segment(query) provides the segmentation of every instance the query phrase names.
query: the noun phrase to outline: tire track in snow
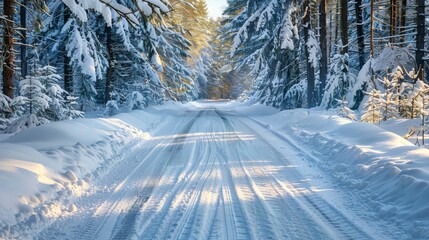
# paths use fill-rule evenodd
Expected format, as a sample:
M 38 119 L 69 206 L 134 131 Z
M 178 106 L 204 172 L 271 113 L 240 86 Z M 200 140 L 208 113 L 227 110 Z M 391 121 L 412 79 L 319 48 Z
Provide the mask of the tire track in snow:
M 162 192 L 158 194 L 160 198 L 155 197 L 150 199 L 149 204 L 146 205 L 144 209 L 144 214 L 142 214 L 139 229 L 139 236 L 144 239 L 154 238 L 152 237 L 156 235 L 157 230 L 159 232 L 160 227 L 166 219 L 172 204 L 174 200 L 178 193 L 184 189 L 187 185 L 189 181 L 195 174 L 194 168 L 196 167 L 195 164 L 191 164 L 176 178 L 172 181 L 170 181 L 168 185 L 173 185 L 173 188 L 168 190 L 167 192 Z M 190 155 L 194 156 L 197 149 L 195 145 Z
M 221 239 L 248 239 L 250 238 L 247 219 L 243 213 L 243 207 L 239 199 L 235 186 L 232 175 L 225 158 L 223 158 L 221 163 L 222 175 L 223 180 L 222 183 L 222 216 L 223 225 L 222 228 L 223 230 Z
M 94 212 L 81 230 L 77 234 L 79 237 L 79 239 L 92 239 L 97 238 L 104 226 L 111 224 L 115 219 L 112 220 L 112 216 L 116 215 L 115 210 L 117 210 L 126 207 L 121 201 L 129 193 L 126 191 L 122 191 L 126 186 L 129 181 L 129 177 L 127 177 L 120 183 L 115 187 L 113 197 L 102 201 L 102 203 L 98 205 Z M 149 151 L 148 156 L 154 154 L 156 145 L 151 151 Z M 136 169 L 138 169 L 145 160 L 144 160 L 139 164 L 137 165 Z M 133 172 L 129 176 L 134 176 L 135 169 Z M 137 155 L 140 152 L 140 151 L 137 151 Z M 142 155 L 144 151 L 141 151 Z
M 330 232 L 337 238 L 344 239 L 372 239 L 369 235 L 357 226 L 342 213 L 324 199 L 314 194 L 314 191 L 310 194 L 302 194 L 301 191 L 292 185 L 287 186 L 277 179 L 277 183 L 281 185 L 284 190 L 287 191 L 296 196 L 300 196 L 303 198 L 294 198 L 302 207 L 312 215 L 318 215 L 316 216 L 320 221 L 321 225 L 325 225 L 325 229 L 334 231 Z M 245 122 L 239 120 L 240 123 L 247 128 L 260 139 L 269 147 L 271 152 L 275 153 L 286 165 L 290 164 L 277 149 L 267 142 L 267 140 Z M 276 136 L 287 142 L 296 151 L 302 153 L 302 149 L 290 140 L 273 131 L 270 132 Z M 250 118 L 248 119 L 256 123 L 266 131 L 268 130 L 260 123 Z M 295 171 L 294 174 L 294 179 L 302 179 L 299 173 Z
M 204 158 L 199 158 L 199 162 L 206 162 L 206 164 L 210 164 L 211 169 L 209 174 L 207 177 L 200 180 L 201 188 L 194 190 L 199 192 L 197 203 L 192 208 L 193 213 L 185 220 L 183 229 L 177 228 L 180 233 L 178 239 L 208 239 L 212 228 L 215 216 L 215 210 L 218 205 L 220 197 L 220 186 L 218 185 L 221 176 L 220 173 L 217 148 L 215 148 L 218 144 L 219 137 L 216 136 L 216 125 L 211 116 L 209 125 L 203 129 L 197 129 L 201 132 L 205 132 L 204 139 L 203 137 L 202 142 L 208 149 Z M 208 115 L 213 115 L 213 111 L 208 111 Z M 171 239 L 175 239 L 174 235 Z
M 136 148 L 130 155 L 133 161 L 143 158 L 137 166 L 122 182 L 112 194 L 106 192 L 107 199 L 102 202 L 88 221 L 86 226 L 75 239 L 183 239 L 369 239 L 369 236 L 337 209 L 307 188 L 306 194 L 292 182 L 302 180 L 300 173 L 293 169 L 285 171 L 290 175 L 273 173 L 273 167 L 289 165 L 282 152 L 275 149 L 268 141 L 273 135 L 258 130 L 247 118 L 239 119 L 220 111 L 205 109 L 179 122 L 172 133 L 177 135 L 154 141 L 152 150 Z M 292 155 L 303 151 L 290 142 Z M 240 133 L 241 128 L 244 134 L 253 134 L 256 140 L 249 140 Z M 143 144 L 147 149 L 149 144 Z
M 269 223 L 271 231 L 274 235 L 270 236 L 265 236 L 265 238 L 282 239 L 300 239 L 319 238 L 322 236 L 317 231 L 314 235 L 304 227 L 310 222 L 304 218 L 298 218 L 295 213 L 300 210 L 295 203 L 291 207 L 291 201 L 285 201 L 284 193 L 280 193 L 279 189 L 273 184 L 272 179 L 268 178 L 266 174 L 260 169 L 263 169 L 263 165 L 259 164 L 255 167 L 248 167 L 245 162 L 243 163 L 240 159 L 252 159 L 246 153 L 246 151 L 240 151 L 237 157 L 240 166 L 253 192 L 256 196 L 260 204 L 257 207 L 259 208 L 258 215 L 267 215 L 265 221 Z M 216 112 L 223 121 L 227 130 L 233 133 L 242 145 L 246 143 L 241 139 L 240 135 L 236 133 L 231 123 L 220 111 Z M 253 147 L 247 145 L 248 152 Z M 254 232 L 261 233 L 260 229 Z M 262 230 L 266 235 L 266 230 Z M 243 150 L 247 148 L 243 146 Z
M 138 187 L 136 181 L 142 176 L 147 175 L 151 172 L 161 172 L 166 169 L 158 169 L 158 171 L 152 170 L 159 165 L 153 161 L 160 152 L 166 152 L 161 149 L 166 149 L 170 146 L 163 146 L 158 143 L 145 155 L 143 150 L 141 154 L 133 152 L 134 158 L 136 158 L 140 155 L 144 156 L 143 158 L 134 170 L 118 185 L 114 191 L 113 197 L 103 201 L 96 209 L 93 215 L 88 220 L 83 229 L 78 232 L 79 239 L 104 239 L 108 238 L 108 233 L 120 226 L 119 231 L 121 235 L 112 236 L 120 239 L 129 238 L 134 232 L 133 225 L 118 225 L 121 224 L 132 224 L 138 215 L 137 208 L 146 202 L 156 182 L 149 181 L 141 191 L 137 192 Z M 200 112 L 190 120 L 179 132 L 179 134 L 186 132 L 190 129 L 202 112 Z M 127 197 L 135 198 L 134 203 L 130 205 L 126 200 Z M 173 138 L 173 142 L 179 141 L 177 138 Z M 119 212 L 121 214 L 116 216 Z M 148 162 L 148 165 L 144 165 Z M 158 164 L 162 166 L 164 164 Z M 173 159 L 174 157 L 169 158 Z
M 224 148 L 228 151 L 225 157 L 227 157 L 236 161 L 228 163 L 229 167 L 234 169 L 235 187 L 240 197 L 238 200 L 242 202 L 244 215 L 248 224 L 249 234 L 251 238 L 258 239 L 280 239 L 281 237 L 277 235 L 279 233 L 273 229 L 274 223 L 270 216 L 263 198 L 258 193 L 254 183 L 244 167 L 241 156 L 246 149 L 246 145 L 243 141 L 235 141 L 235 146 L 228 145 Z M 216 112 L 224 123 L 226 131 L 232 133 L 236 136 L 237 140 L 240 139 L 238 135 L 229 121 L 217 111 Z
M 94 212 L 88 216 L 86 221 L 83 224 L 75 226 L 76 230 L 73 229 L 70 231 L 80 239 L 92 239 L 97 238 L 102 228 L 107 224 L 113 224 L 112 219 L 116 213 L 112 213 L 116 210 L 124 207 L 121 201 L 126 195 L 128 192 L 123 189 L 129 185 L 124 183 L 130 183 L 130 177 L 134 175 L 137 169 L 138 169 L 150 159 L 147 157 L 142 160 L 137 159 L 138 156 L 150 156 L 155 154 L 159 142 L 153 141 L 145 141 L 144 143 L 138 142 L 128 150 L 124 150 L 126 154 L 122 158 L 127 161 L 119 161 L 115 168 L 116 175 L 112 177 L 118 180 L 110 181 L 112 176 L 106 175 L 101 179 L 97 179 L 97 186 L 103 186 L 107 180 L 108 184 L 115 183 L 116 185 L 112 193 L 104 192 L 106 191 L 96 193 L 97 197 L 91 201 L 98 199 L 102 199 L 101 203 L 97 203 L 97 207 L 93 210 L 92 206 L 86 206 L 89 210 Z M 100 194 L 109 194 L 108 199 L 104 196 L 100 196 Z M 149 152 L 145 150 L 149 148 Z M 124 178 L 123 176 L 128 176 Z
M 188 158 L 188 160 L 193 162 L 196 166 L 193 170 L 196 174 L 190 179 L 188 184 L 181 190 L 180 194 L 176 197 L 174 207 L 170 212 L 168 217 L 163 222 L 164 226 L 168 226 L 171 228 L 165 227 L 158 230 L 158 234 L 156 238 L 163 239 L 203 239 L 207 238 L 207 225 L 211 226 L 213 224 L 206 222 L 213 218 L 214 212 L 207 210 L 207 203 L 201 204 L 202 197 L 207 192 L 207 188 L 212 189 L 219 189 L 215 186 L 214 181 L 209 179 L 214 177 L 214 172 L 216 172 L 216 163 L 213 157 L 214 152 L 210 143 L 211 142 L 209 127 L 213 132 L 213 122 L 209 121 L 208 126 L 204 125 L 203 131 L 199 132 L 195 129 L 199 133 L 206 132 L 198 137 L 200 145 L 200 156 Z M 213 112 L 211 111 L 204 111 L 209 115 Z M 207 212 L 202 217 L 200 212 Z M 200 121 L 206 120 L 205 118 L 201 118 Z M 220 190 L 215 190 L 213 191 L 217 192 Z
M 136 220 L 141 213 L 140 211 L 145 203 L 147 202 L 151 195 L 155 187 L 159 185 L 160 180 L 164 173 L 167 167 L 170 166 L 173 161 L 177 155 L 183 148 L 182 140 L 185 141 L 190 130 L 199 117 L 205 112 L 201 111 L 178 133 L 179 137 L 175 137 L 171 145 L 171 152 L 167 160 L 164 164 L 154 161 L 151 162 L 159 167 L 152 172 L 156 174 L 149 179 L 149 182 L 144 186 L 139 195 L 128 212 L 119 225 L 120 227 L 119 231 L 111 239 L 130 239 L 132 235 L 137 235 L 137 229 L 134 228 L 137 224 Z
M 198 154 L 193 154 L 187 158 L 186 164 L 190 166 L 187 173 L 183 174 L 189 176 L 182 182 L 175 184 L 173 193 L 170 195 L 172 196 L 169 200 L 163 207 L 163 211 L 155 217 L 155 222 L 147 223 L 142 233 L 141 238 L 170 239 L 176 239 L 180 238 L 185 239 L 187 235 L 191 234 L 192 228 L 203 191 L 202 191 L 206 181 L 212 174 L 214 163 L 213 161 L 209 161 L 211 153 L 211 149 L 206 147 L 207 137 L 203 135 L 197 135 L 195 144 L 192 141 L 188 144 L 193 144 L 195 149 L 199 149 Z M 201 111 L 206 113 L 208 111 Z

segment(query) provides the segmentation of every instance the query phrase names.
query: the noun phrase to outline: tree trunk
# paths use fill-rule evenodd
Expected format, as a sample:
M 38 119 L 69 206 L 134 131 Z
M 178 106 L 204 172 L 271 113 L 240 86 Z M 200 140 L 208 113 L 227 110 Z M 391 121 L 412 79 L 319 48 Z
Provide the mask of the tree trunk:
M 371 0 L 370 9 L 370 58 L 373 58 L 374 56 L 374 0 Z
M 335 52 L 334 54 L 337 54 L 338 52 L 338 43 L 339 21 L 339 13 L 340 5 L 340 1 L 337 1 L 335 12 L 335 36 L 334 40 Z
M 22 45 L 20 47 L 21 68 L 21 77 L 24 78 L 27 76 L 28 63 L 27 62 L 27 45 L 26 47 L 27 41 L 27 13 L 27 0 L 23 0 L 20 7 L 20 21 L 22 30 L 21 31 L 21 41 Z
M 72 70 L 70 64 L 70 59 L 67 54 L 67 50 L 65 44 L 64 47 L 64 90 L 68 92 L 68 93 L 72 93 L 73 91 L 73 79 Z M 64 24 L 66 24 L 70 17 L 70 11 L 66 5 L 64 5 L 64 12 L 63 16 L 64 20 Z
M 419 72 L 419 79 L 422 80 L 424 79 L 424 63 L 423 56 L 424 58 L 424 54 L 425 26 L 425 0 L 417 0 L 416 2 L 417 22 L 416 20 L 417 25 L 416 46 L 416 67 Z
M 359 57 L 359 68 L 361 69 L 365 63 L 365 46 L 364 41 L 365 41 L 364 37 L 363 22 L 362 11 L 361 7 L 362 3 L 362 0 L 356 0 L 355 5 L 356 18 L 357 36 L 358 47 Z
M 406 35 L 405 37 L 406 31 L 406 22 L 407 4 L 407 0 L 402 0 L 401 13 L 401 28 L 402 42 L 403 40 L 402 46 L 405 47 L 406 43 Z
M 329 57 L 332 57 L 335 52 L 334 53 L 333 33 L 332 29 L 334 29 L 333 26 L 334 18 L 333 14 L 333 10 L 332 8 L 328 8 L 329 14 L 328 13 L 329 19 L 329 28 L 327 29 L 331 30 L 329 32 L 329 44 L 328 42 L 329 50 Z
M 396 12 L 397 4 L 396 0 L 390 0 L 390 5 L 391 3 L 390 10 L 390 43 L 394 43 L 395 42 L 396 28 Z
M 341 54 L 343 54 L 343 55 L 348 53 L 348 0 L 341 0 L 341 39 L 342 43 Z
M 3 57 L 4 59 L 2 75 L 3 79 L 3 94 L 11 98 L 15 97 L 14 96 L 14 54 L 13 50 L 14 44 L 14 20 L 15 0 L 4 0 L 3 5 L 4 14 L 5 18 L 3 21 Z
M 313 65 L 310 63 L 309 58 L 309 50 L 308 45 L 310 26 L 310 9 L 309 0 L 305 0 L 304 5 L 303 29 L 304 37 L 305 51 L 306 55 L 307 71 L 307 102 L 308 108 L 314 107 L 315 105 L 315 96 L 314 92 L 315 86 L 315 73 Z
M 320 80 L 319 99 L 321 99 L 325 89 L 327 76 L 328 68 L 328 56 L 327 37 L 327 30 L 326 9 L 326 0 L 321 0 L 321 2 L 319 6 L 320 8 L 320 45 L 321 53 L 320 74 Z
M 107 37 L 106 42 L 108 53 L 108 66 L 106 80 L 105 93 L 105 97 L 104 101 L 105 105 L 111 98 L 110 94 L 112 89 L 112 82 L 113 74 L 115 66 L 115 62 L 113 49 L 112 42 L 112 27 L 107 27 L 107 33 L 106 31 Z

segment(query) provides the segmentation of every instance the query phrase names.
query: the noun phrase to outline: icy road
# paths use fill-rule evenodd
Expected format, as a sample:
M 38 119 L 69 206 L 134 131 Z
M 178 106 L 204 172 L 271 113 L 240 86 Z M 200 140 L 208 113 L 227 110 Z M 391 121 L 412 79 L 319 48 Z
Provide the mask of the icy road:
M 198 107 L 167 115 L 162 123 L 150 133 L 152 137 L 136 144 L 128 149 L 124 159 L 115 165 L 110 172 L 94 181 L 94 191 L 80 198 L 75 204 L 80 213 L 59 220 L 38 235 L 38 239 L 382 239 L 403 238 L 394 228 L 367 213 L 367 204 L 360 202 L 360 198 L 351 191 L 339 187 L 307 160 L 313 157 L 298 141 L 274 131 L 268 126 L 243 115 L 231 108 L 224 108 L 218 103 L 203 103 Z

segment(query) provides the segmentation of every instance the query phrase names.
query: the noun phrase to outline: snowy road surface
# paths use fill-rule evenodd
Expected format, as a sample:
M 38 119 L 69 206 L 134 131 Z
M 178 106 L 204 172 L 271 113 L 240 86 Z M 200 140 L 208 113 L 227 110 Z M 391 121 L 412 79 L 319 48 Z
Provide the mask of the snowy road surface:
M 305 159 L 311 157 L 300 142 L 275 133 L 265 126 L 220 103 L 201 103 L 195 108 L 169 115 L 159 127 L 154 129 L 149 140 L 138 142 L 129 148 L 123 160 L 117 163 L 110 172 L 93 182 L 94 187 L 90 193 L 82 196 L 75 203 L 77 212 L 54 222 L 51 226 L 38 234 L 37 239 L 384 239 L 403 238 L 400 231 L 367 213 L 368 207 L 351 191 L 338 187 L 323 173 Z

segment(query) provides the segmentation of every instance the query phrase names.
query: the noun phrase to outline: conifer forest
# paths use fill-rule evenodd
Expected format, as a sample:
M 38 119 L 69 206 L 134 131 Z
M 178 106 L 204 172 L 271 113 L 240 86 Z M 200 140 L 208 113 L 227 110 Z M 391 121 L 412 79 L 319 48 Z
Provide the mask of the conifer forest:
M 0 0 L 0 239 L 364 239 L 429 239 L 429 153 L 427 137 L 429 133 L 429 0 Z
M 28 124 L 40 125 L 47 122 L 82 117 L 84 112 L 106 107 L 106 114 L 111 114 L 122 108 L 133 110 L 170 100 L 183 102 L 199 99 L 248 99 L 281 109 L 322 107 L 328 109 L 340 106 L 363 111 L 365 121 L 376 122 L 394 117 L 413 118 L 420 116 L 423 109 L 408 104 L 409 100 L 423 103 L 428 81 L 425 75 L 427 39 L 426 8 L 424 0 L 365 1 L 324 0 L 314 1 L 274 0 L 249 1 L 228 0 L 221 18 L 209 18 L 207 4 L 202 0 L 147 0 L 51 0 L 3 0 L 0 31 L 2 36 L 1 49 L 2 79 L 1 112 L 1 128 L 11 133 Z

